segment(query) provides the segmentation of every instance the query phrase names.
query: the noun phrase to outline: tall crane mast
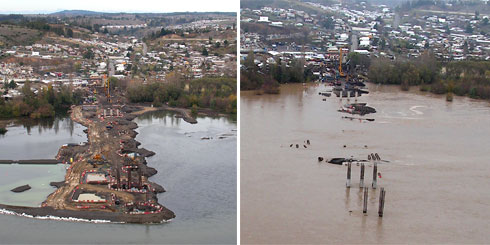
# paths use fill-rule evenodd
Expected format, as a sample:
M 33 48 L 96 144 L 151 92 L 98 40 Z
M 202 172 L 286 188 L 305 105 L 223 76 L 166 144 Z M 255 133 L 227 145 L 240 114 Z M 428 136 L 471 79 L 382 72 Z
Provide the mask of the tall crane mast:
M 343 77 L 346 75 L 343 73 L 342 66 L 342 60 L 343 56 L 342 52 L 342 48 L 340 48 L 339 51 L 339 74 L 342 78 Z
M 104 89 L 106 93 L 107 100 L 110 104 L 110 79 L 107 78 L 107 75 L 105 75 L 103 76 L 104 82 L 103 80 L 104 85 Z

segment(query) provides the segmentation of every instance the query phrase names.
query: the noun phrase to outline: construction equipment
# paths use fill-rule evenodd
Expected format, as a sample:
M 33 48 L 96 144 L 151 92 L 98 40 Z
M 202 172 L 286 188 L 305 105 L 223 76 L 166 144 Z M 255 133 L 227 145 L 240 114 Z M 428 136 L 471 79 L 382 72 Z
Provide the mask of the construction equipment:
M 103 77 L 104 90 L 106 94 L 107 100 L 110 104 L 110 79 L 107 78 L 107 75 L 104 74 Z
M 342 63 L 343 55 L 342 50 L 344 49 L 340 48 L 339 51 L 339 75 L 340 77 L 344 77 L 346 76 L 343 71 L 342 68 Z
M 92 165 L 93 168 L 95 168 L 98 166 L 96 165 L 101 165 L 105 163 L 106 161 L 105 157 L 104 156 L 100 154 L 97 154 L 93 156 L 92 159 L 88 160 L 87 162 Z
M 97 155 L 93 156 L 93 159 L 96 160 L 100 160 L 101 159 L 101 155 L 99 154 L 95 154 Z

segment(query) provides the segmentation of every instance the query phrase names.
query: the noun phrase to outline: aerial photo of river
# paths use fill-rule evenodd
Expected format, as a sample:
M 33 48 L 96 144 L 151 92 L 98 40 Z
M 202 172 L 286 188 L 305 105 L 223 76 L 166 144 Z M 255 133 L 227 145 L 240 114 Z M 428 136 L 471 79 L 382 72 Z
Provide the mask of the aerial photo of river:
M 490 194 L 490 166 L 489 161 L 490 131 L 486 129 L 490 123 L 490 106 L 488 102 L 461 97 L 455 97 L 453 102 L 446 102 L 445 97 L 421 92 L 414 88 L 408 92 L 401 91 L 399 86 L 385 86 L 368 84 L 370 93 L 359 98 L 357 102 L 364 102 L 377 109 L 376 113 L 363 116 L 375 121 L 352 120 L 341 117 L 351 115 L 339 112 L 340 106 L 347 103 L 345 97 L 342 101 L 334 95 L 327 98 L 318 94 L 326 89 L 324 84 L 283 84 L 278 95 L 257 95 L 252 91 L 241 92 L 241 243 L 488 243 L 488 232 L 490 228 Z M 346 177 L 347 167 L 318 161 L 318 157 L 367 159 L 369 153 L 377 153 L 385 162 L 378 164 L 378 189 L 369 189 L 367 214 L 363 214 L 362 190 L 359 186 L 360 167 L 353 163 L 351 188 L 346 188 Z M 383 218 L 378 217 L 379 186 L 387 190 Z M 370 187 L 373 169 L 371 164 L 367 164 L 365 179 L 366 185 Z

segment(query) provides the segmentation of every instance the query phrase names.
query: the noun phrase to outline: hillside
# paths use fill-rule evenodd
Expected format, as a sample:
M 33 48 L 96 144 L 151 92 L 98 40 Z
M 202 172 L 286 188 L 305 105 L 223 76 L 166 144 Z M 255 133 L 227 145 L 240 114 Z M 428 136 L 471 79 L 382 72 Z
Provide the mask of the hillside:
M 18 45 L 28 45 L 32 44 L 38 40 L 42 39 L 43 33 L 40 31 L 20 26 L 7 24 L 0 24 L 0 47 L 8 47 Z
M 292 8 L 298 10 L 304 11 L 308 13 L 315 14 L 323 14 L 327 12 L 323 10 L 306 3 L 307 2 L 316 2 L 324 4 L 333 3 L 337 3 L 337 1 L 329 0 L 314 0 L 310 1 L 288 0 L 242 0 L 239 8 L 260 9 L 266 6 L 270 7 L 288 9 Z
M 52 15 L 96 15 L 103 14 L 102 12 L 98 12 L 85 10 L 65 10 L 49 14 Z

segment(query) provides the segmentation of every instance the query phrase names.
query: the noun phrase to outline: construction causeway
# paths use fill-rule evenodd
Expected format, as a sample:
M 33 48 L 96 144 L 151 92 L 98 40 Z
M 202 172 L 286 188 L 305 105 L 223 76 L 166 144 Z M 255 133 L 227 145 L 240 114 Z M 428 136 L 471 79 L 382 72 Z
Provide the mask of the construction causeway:
M 145 158 L 156 153 L 137 147 L 141 144 L 135 140 L 137 124 L 132 121 L 136 116 L 156 109 L 151 107 L 106 103 L 89 106 L 85 105 L 73 106 L 71 110 L 71 119 L 87 127 L 88 142 L 83 145 L 69 144 L 61 147 L 55 159 L 49 160 L 30 160 L 24 161 L 4 160 L 0 163 L 9 164 L 13 163 L 50 164 L 64 163 L 69 165 L 63 182 L 52 182 L 51 185 L 57 187 L 56 191 L 50 194 L 40 207 L 25 207 L 0 204 L 0 209 L 5 213 L 34 217 L 57 217 L 64 219 L 102 220 L 108 222 L 135 223 L 160 223 L 173 219 L 176 215 L 170 210 L 158 203 L 157 194 L 165 191 L 163 187 L 150 181 L 149 178 L 158 172 L 148 165 Z

